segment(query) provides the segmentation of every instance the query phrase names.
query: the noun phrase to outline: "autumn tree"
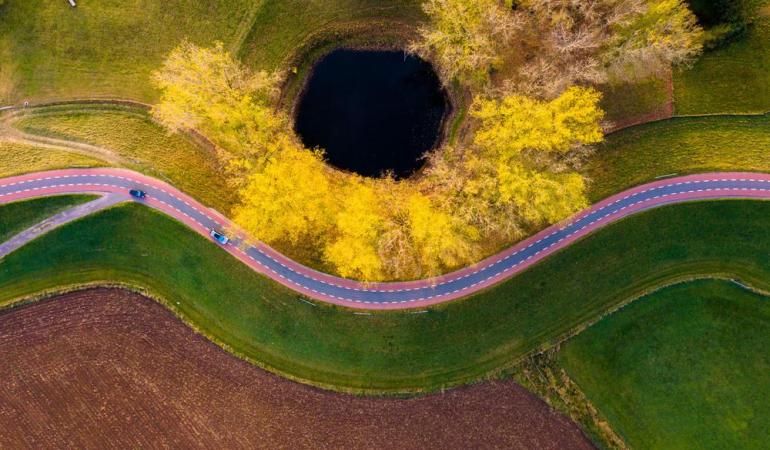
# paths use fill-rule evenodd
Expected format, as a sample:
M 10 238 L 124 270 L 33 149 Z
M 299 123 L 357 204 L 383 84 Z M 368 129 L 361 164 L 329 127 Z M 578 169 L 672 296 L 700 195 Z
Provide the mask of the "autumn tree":
M 439 275 L 442 268 L 453 268 L 474 260 L 476 256 L 474 242 L 479 239 L 477 230 L 453 215 L 437 208 L 427 196 L 415 192 L 407 200 L 406 205 L 409 221 L 412 244 L 422 273 L 431 276 Z
M 639 81 L 667 70 L 673 65 L 689 63 L 699 53 L 702 45 L 702 30 L 697 26 L 694 16 L 681 0 L 520 0 L 520 8 L 527 11 L 529 40 L 530 48 L 524 49 L 531 55 L 505 83 L 505 92 L 516 92 L 542 98 L 554 98 L 570 86 L 581 83 L 594 85 L 617 81 Z
M 501 63 L 501 53 L 506 47 L 518 26 L 518 22 L 511 9 L 505 6 L 498 0 L 427 0 L 422 6 L 429 19 L 429 23 L 419 29 L 420 38 L 410 44 L 409 50 L 435 62 L 445 83 L 457 79 L 467 85 L 475 85 L 484 84 L 488 79 L 490 71 Z
M 700 53 L 703 42 L 703 33 L 694 16 L 682 0 L 517 0 L 426 0 L 423 7 L 430 21 L 419 30 L 420 37 L 409 46 L 411 50 L 435 62 L 445 82 L 455 79 L 472 88 L 487 87 L 490 71 L 499 68 L 506 69 L 498 82 L 504 93 L 514 92 L 547 99 L 555 98 L 568 87 L 577 84 L 600 84 L 615 81 L 639 81 L 667 70 L 673 65 L 687 64 Z
M 541 153 L 565 153 L 579 143 L 588 144 L 600 142 L 604 136 L 599 123 L 605 113 L 597 106 L 601 96 L 596 90 L 588 88 L 573 87 L 568 89 L 557 98 L 548 102 L 517 94 L 509 95 L 500 100 L 477 98 L 473 105 L 471 115 L 481 121 L 480 126 L 474 137 L 474 143 L 489 154 L 499 158 L 502 163 L 519 156 L 525 149 L 534 149 Z
M 704 39 L 703 31 L 697 23 L 697 19 L 683 0 L 647 0 L 643 11 L 626 22 L 614 25 L 613 34 L 602 54 L 611 76 L 624 80 L 637 80 L 661 73 L 674 65 L 684 65 L 690 63 L 701 53 Z
M 384 206 L 374 188 L 363 181 L 355 178 L 346 189 L 344 196 L 345 201 L 340 210 L 333 219 L 336 227 L 334 233 L 335 237 L 331 239 L 324 250 L 324 254 L 327 261 L 335 266 L 341 276 L 370 280 L 378 280 L 384 277 L 384 263 L 378 253 L 378 242 L 383 230 L 383 224 Z
M 160 70 L 154 73 L 153 78 L 156 85 L 162 92 L 160 101 L 153 109 L 153 116 L 171 130 L 198 130 L 217 143 L 228 168 L 236 174 L 235 180 L 241 181 L 250 170 L 261 167 L 273 155 L 284 147 L 293 145 L 294 136 L 286 131 L 290 129 L 288 116 L 275 111 L 273 104 L 278 91 L 279 75 L 265 72 L 251 73 L 227 53 L 220 42 L 211 48 L 202 48 L 185 41 L 170 53 Z
M 552 101 L 544 101 L 516 94 L 509 95 L 501 99 L 477 98 L 471 108 L 471 116 L 478 120 L 477 128 L 471 145 L 464 149 L 449 147 L 433 156 L 425 180 L 448 204 L 453 216 L 471 225 L 487 238 L 516 239 L 528 229 L 557 221 L 586 206 L 585 181 L 574 164 L 566 163 L 574 152 L 580 152 L 587 145 L 601 141 L 603 136 L 600 124 L 604 114 L 598 106 L 600 95 L 594 89 L 573 87 Z
M 471 114 L 481 121 L 473 142 L 487 157 L 497 161 L 498 202 L 514 206 L 522 219 L 531 223 L 554 222 L 584 207 L 586 203 L 584 195 L 585 185 L 581 175 L 566 170 L 555 163 L 571 151 L 583 145 L 601 142 L 603 138 L 600 122 L 605 114 L 598 106 L 600 94 L 592 88 L 571 87 L 554 100 L 546 102 L 519 95 L 510 95 L 498 101 L 479 99 L 475 102 Z
M 293 245 L 305 243 L 323 244 L 331 227 L 337 205 L 333 200 L 327 169 L 319 153 L 310 151 L 300 147 L 289 147 L 269 159 L 262 170 L 253 171 L 246 179 L 243 187 L 240 191 L 240 204 L 234 209 L 234 221 L 253 236 L 269 242 L 283 241 Z

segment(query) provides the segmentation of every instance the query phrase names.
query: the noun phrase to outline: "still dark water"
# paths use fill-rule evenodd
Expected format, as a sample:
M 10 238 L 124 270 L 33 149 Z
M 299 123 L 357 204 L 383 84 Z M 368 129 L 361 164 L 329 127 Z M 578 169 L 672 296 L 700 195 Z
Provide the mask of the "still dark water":
M 437 144 L 443 118 L 448 106 L 447 96 L 430 64 L 420 59 L 398 51 L 364 51 L 343 49 L 332 52 L 317 64 L 298 106 L 295 129 L 305 145 L 311 148 L 319 147 L 325 150 L 328 162 L 335 166 L 366 176 L 378 176 L 389 169 L 399 178 L 407 177 L 423 165 L 420 157 Z

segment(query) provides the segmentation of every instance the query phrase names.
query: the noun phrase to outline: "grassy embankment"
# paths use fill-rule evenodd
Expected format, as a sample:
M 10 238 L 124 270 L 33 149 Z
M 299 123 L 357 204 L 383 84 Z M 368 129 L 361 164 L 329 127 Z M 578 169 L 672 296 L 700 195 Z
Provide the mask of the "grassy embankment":
M 592 180 L 589 195 L 591 201 L 596 201 L 635 185 L 650 181 L 657 177 L 676 173 L 681 174 L 711 171 L 728 171 L 732 170 L 770 172 L 770 116 L 744 116 L 740 117 L 717 117 L 679 118 L 633 127 L 607 136 L 605 143 L 598 146 L 595 154 L 586 169 L 586 173 Z
M 65 150 L 57 150 L 26 144 L 0 141 L 0 177 L 6 177 L 39 171 L 77 167 L 95 167 L 107 165 L 101 160 Z
M 723 281 L 704 280 L 670 287 L 650 295 L 606 318 L 564 345 L 557 360 L 631 448 L 688 448 L 735 449 L 766 448 L 770 423 L 770 406 L 766 400 L 770 394 L 770 379 L 766 376 L 770 368 L 770 305 L 767 298 Z
M 182 40 L 188 39 L 200 45 L 208 45 L 218 40 L 237 53 L 246 42 L 243 54 L 247 62 L 259 68 L 274 68 L 318 36 L 325 36 L 322 40 L 345 35 L 362 26 L 359 36 L 376 32 L 391 36 L 395 31 L 392 23 L 412 23 L 422 17 L 419 0 L 335 0 L 331 1 L 285 0 L 227 0 L 215 2 L 202 2 L 187 0 L 138 0 L 130 3 L 113 1 L 84 2 L 73 8 L 57 0 L 8 0 L 0 15 L 0 98 L 0 104 L 24 100 L 39 101 L 91 97 L 121 97 L 153 102 L 158 92 L 150 85 L 149 74 L 158 67 L 167 53 Z M 363 24 L 371 19 L 377 23 Z
M 759 287 L 769 288 L 770 272 L 770 203 L 745 201 L 724 201 L 662 208 L 618 223 L 554 256 L 501 285 L 467 299 L 417 314 L 401 312 L 358 315 L 347 309 L 307 304 L 297 295 L 252 272 L 212 244 L 188 231 L 182 225 L 136 205 L 118 207 L 58 229 L 4 259 L 0 273 L 0 302 L 67 285 L 108 280 L 143 286 L 165 299 L 188 322 L 234 351 L 278 372 L 317 384 L 340 389 L 375 392 L 420 391 L 475 380 L 497 372 L 531 351 L 547 346 L 645 291 L 683 278 L 716 274 L 734 276 Z
M 18 119 L 13 125 L 20 130 L 30 134 L 90 144 L 110 149 L 126 160 L 124 166 L 164 180 L 191 194 L 205 203 L 227 213 L 235 199 L 225 180 L 225 176 L 213 151 L 195 142 L 183 134 L 169 134 L 164 128 L 153 122 L 146 112 L 138 108 L 106 105 L 64 105 L 35 109 Z
M 3 242 L 27 228 L 59 212 L 69 208 L 93 199 L 93 196 L 81 195 L 69 195 L 65 196 L 56 196 L 17 202 L 0 206 L 0 242 Z

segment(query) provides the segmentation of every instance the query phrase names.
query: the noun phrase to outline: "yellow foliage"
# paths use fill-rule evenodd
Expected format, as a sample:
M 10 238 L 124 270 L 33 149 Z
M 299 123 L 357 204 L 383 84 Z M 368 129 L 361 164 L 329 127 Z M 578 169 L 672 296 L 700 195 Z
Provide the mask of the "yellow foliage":
M 566 152 L 577 144 L 588 144 L 602 142 L 603 134 L 599 123 L 605 113 L 599 108 L 600 94 L 592 88 L 572 87 L 550 102 L 544 102 L 533 98 L 515 94 L 509 95 L 500 100 L 488 100 L 477 98 L 470 113 L 481 121 L 481 126 L 474 138 L 474 143 L 489 153 L 495 154 L 504 159 L 518 156 L 524 149 L 531 149 L 547 152 Z
M 270 159 L 263 170 L 253 172 L 247 179 L 245 186 L 241 191 L 241 204 L 234 209 L 235 221 L 253 236 L 268 241 L 285 241 L 296 244 L 302 241 L 314 241 L 325 236 L 328 232 L 335 214 L 336 204 L 333 199 L 325 165 L 320 154 L 296 147 L 285 148 L 278 157 Z
M 490 69 L 499 65 L 501 51 L 517 26 L 511 9 L 501 4 L 499 0 L 427 0 L 423 5 L 424 10 L 431 20 L 430 24 L 420 29 L 420 39 L 410 44 L 410 50 L 436 62 L 445 82 L 458 78 L 463 84 L 474 85 L 481 84 L 487 81 Z
M 461 222 L 451 215 L 434 207 L 428 197 L 416 193 L 407 198 L 407 206 L 410 228 L 410 232 L 417 255 L 424 272 L 430 275 L 435 275 L 439 273 L 441 267 L 454 267 L 472 260 L 475 255 L 471 241 L 478 239 L 478 232 L 473 228 Z
M 509 95 L 500 100 L 475 99 L 471 114 L 481 122 L 473 140 L 480 156 L 466 158 L 462 165 L 467 178 L 461 190 L 463 201 L 476 205 L 475 210 L 499 215 L 511 222 L 538 224 L 554 222 L 586 206 L 585 182 L 581 175 L 564 167 L 558 160 L 583 145 L 601 142 L 603 135 L 600 125 L 604 112 L 597 106 L 601 95 L 591 88 L 571 87 L 554 100 L 547 102 L 516 94 Z M 496 228 L 507 236 L 518 232 L 515 225 L 504 229 L 504 221 L 481 218 L 487 225 L 482 228 Z M 457 210 L 474 213 L 468 207 L 460 205 Z
M 261 72 L 252 75 L 230 56 L 219 42 L 212 48 L 200 48 L 186 41 L 171 52 L 161 69 L 152 75 L 157 87 L 162 90 L 161 100 L 153 109 L 154 117 L 173 131 L 192 129 L 201 131 L 220 146 L 228 167 L 240 175 L 260 166 L 272 155 L 291 143 L 292 137 L 287 117 L 274 111 L 271 102 L 277 93 L 278 75 Z
M 585 183 L 583 177 L 576 173 L 557 173 L 529 171 L 518 163 L 500 164 L 498 171 L 500 199 L 502 203 L 510 203 L 516 206 L 518 216 L 529 222 L 538 224 L 556 222 L 571 214 L 588 206 L 585 196 Z
M 382 278 L 383 272 L 383 264 L 377 252 L 378 239 L 382 231 L 384 213 L 380 201 L 373 188 L 361 181 L 356 179 L 348 189 L 342 209 L 335 217 L 336 237 L 325 249 L 325 259 L 334 265 L 342 276 L 368 280 L 377 280 Z
M 701 53 L 704 40 L 704 32 L 697 23 L 697 19 L 684 0 L 645 0 L 645 8 L 641 14 L 617 26 L 613 38 L 604 53 L 604 59 L 608 65 L 611 74 L 620 79 L 636 80 L 645 78 L 668 69 L 673 64 L 686 64 L 692 61 Z

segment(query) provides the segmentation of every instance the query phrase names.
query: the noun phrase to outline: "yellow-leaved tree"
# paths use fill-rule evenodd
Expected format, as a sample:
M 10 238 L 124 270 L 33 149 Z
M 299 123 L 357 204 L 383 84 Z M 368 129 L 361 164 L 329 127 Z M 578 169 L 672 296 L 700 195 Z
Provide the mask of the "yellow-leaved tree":
M 499 181 L 499 201 L 505 204 L 512 204 L 516 206 L 516 213 L 519 218 L 531 223 L 552 223 L 560 220 L 572 213 L 587 207 L 588 203 L 585 197 L 585 181 L 580 174 L 573 172 L 556 173 L 528 169 L 519 161 L 514 159 L 505 164 L 500 164 L 497 174 Z
M 476 229 L 451 214 L 440 210 L 434 206 L 429 198 L 422 194 L 414 193 L 407 200 L 406 207 L 408 215 L 413 248 L 423 273 L 432 276 L 439 274 L 442 268 L 451 268 L 474 260 L 477 255 L 474 243 L 480 237 Z
M 346 190 L 345 200 L 335 218 L 336 229 L 334 232 L 335 236 L 325 248 L 324 254 L 327 261 L 334 265 L 342 276 L 368 280 L 380 280 L 383 276 L 383 262 L 378 253 L 378 240 L 382 232 L 384 211 L 380 198 L 372 187 L 362 180 L 356 178 Z
M 457 79 L 465 85 L 478 85 L 486 82 L 491 69 L 499 65 L 502 52 L 518 27 L 518 22 L 511 9 L 497 0 L 427 0 L 423 5 L 423 9 L 430 19 L 429 23 L 419 29 L 420 38 L 409 45 L 409 50 L 435 62 L 444 81 L 448 82 Z
M 533 149 L 539 152 L 564 153 L 578 144 L 590 144 L 599 142 L 604 138 L 600 123 L 605 113 L 597 106 L 601 97 L 597 90 L 589 88 L 571 87 L 554 100 L 547 102 L 516 94 L 509 95 L 500 100 L 476 98 L 470 113 L 481 122 L 473 142 L 487 153 L 503 160 L 519 156 L 521 152 L 527 149 Z
M 604 114 L 598 105 L 600 94 L 592 88 L 571 87 L 554 100 L 547 102 L 516 94 L 509 95 L 501 100 L 476 98 L 470 114 L 481 121 L 473 142 L 484 159 L 495 161 L 494 174 L 489 174 L 490 164 L 477 164 L 479 170 L 463 188 L 470 189 L 480 184 L 485 178 L 493 177 L 497 188 L 495 201 L 500 204 L 515 206 L 517 218 L 536 224 L 556 221 L 586 206 L 585 185 L 583 177 L 558 162 L 570 152 L 584 145 L 602 142 L 603 135 L 600 123 Z
M 701 53 L 704 40 L 704 33 L 696 18 L 684 0 L 646 0 L 642 12 L 629 20 L 614 25 L 614 33 L 605 48 L 603 57 L 609 69 L 610 74 L 616 78 L 627 80 L 643 79 L 669 69 L 673 65 L 689 64 Z
M 287 116 L 274 110 L 273 101 L 278 93 L 279 75 L 265 72 L 251 73 L 227 53 L 220 42 L 210 48 L 203 48 L 184 42 L 169 54 L 161 69 L 153 74 L 154 83 L 162 92 L 160 101 L 153 109 L 153 116 L 173 131 L 186 130 L 198 130 L 217 144 L 228 168 L 236 174 L 236 180 L 241 181 L 244 174 L 255 168 L 259 168 L 274 154 L 286 146 L 291 146 L 293 138 Z
M 237 223 L 252 235 L 269 242 L 282 241 L 295 245 L 301 242 L 316 245 L 324 241 L 331 227 L 337 205 L 333 198 L 325 164 L 320 154 L 300 147 L 289 147 L 268 161 L 263 170 L 255 171 L 245 180 L 245 184 L 240 193 L 241 203 L 234 209 L 234 218 Z

